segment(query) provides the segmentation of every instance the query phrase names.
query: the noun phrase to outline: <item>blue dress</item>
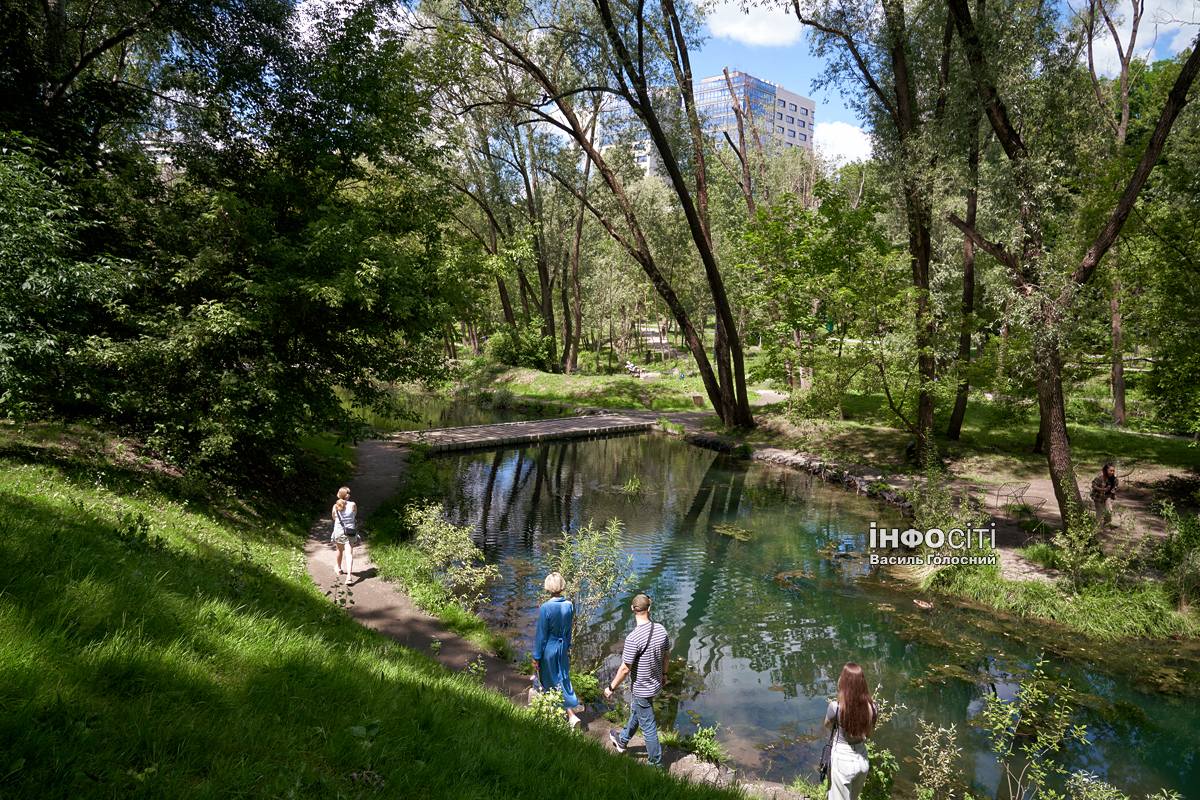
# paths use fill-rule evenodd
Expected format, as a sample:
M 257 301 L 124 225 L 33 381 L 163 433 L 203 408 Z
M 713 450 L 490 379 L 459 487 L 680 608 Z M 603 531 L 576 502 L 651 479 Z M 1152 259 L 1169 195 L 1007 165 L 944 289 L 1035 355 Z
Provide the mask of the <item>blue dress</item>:
M 573 604 L 564 598 L 556 597 L 542 604 L 539 613 L 532 656 L 539 664 L 539 679 L 544 690 L 558 689 L 562 691 L 564 708 L 571 709 L 580 705 L 571 685 L 569 670 L 569 653 L 574 612 Z

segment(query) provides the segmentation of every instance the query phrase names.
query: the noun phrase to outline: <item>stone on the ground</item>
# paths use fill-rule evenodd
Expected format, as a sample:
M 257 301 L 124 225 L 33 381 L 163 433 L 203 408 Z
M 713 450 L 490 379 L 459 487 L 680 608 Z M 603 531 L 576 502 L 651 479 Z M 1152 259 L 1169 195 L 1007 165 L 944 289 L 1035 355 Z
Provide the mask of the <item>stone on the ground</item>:
M 736 776 L 732 769 L 701 760 L 693 754 L 689 754 L 671 764 L 669 768 L 670 774 L 683 778 L 695 783 L 708 784 L 723 787 L 732 786 Z

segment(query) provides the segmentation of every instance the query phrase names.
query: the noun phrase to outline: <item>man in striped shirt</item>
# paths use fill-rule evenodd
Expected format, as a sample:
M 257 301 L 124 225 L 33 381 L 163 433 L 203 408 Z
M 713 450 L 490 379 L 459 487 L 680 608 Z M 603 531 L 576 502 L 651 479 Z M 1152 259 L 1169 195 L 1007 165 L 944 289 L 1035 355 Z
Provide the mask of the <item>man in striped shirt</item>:
M 637 621 L 634 630 L 627 635 L 622 649 L 622 663 L 609 686 L 605 688 L 604 695 L 608 700 L 628 675 L 632 675 L 632 709 L 630 718 L 624 730 L 612 729 L 609 734 L 610 740 L 618 752 L 624 752 L 631 738 L 640 726 L 646 742 L 647 762 L 653 766 L 661 765 L 661 751 L 652 704 L 653 699 L 662 689 L 669 662 L 669 641 L 665 628 L 660 624 L 651 621 L 649 615 L 651 600 L 646 594 L 637 594 L 630 605 Z

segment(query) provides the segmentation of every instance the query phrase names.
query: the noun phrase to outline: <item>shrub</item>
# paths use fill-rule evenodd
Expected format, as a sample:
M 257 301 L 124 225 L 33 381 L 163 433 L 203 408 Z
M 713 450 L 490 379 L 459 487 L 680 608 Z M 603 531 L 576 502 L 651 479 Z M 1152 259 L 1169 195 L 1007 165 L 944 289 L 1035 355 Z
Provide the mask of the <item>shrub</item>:
M 571 599 L 575 608 L 574 623 L 576 630 L 586 630 L 597 613 L 609 598 L 624 591 L 633 579 L 632 556 L 625 553 L 621 545 L 623 527 L 621 522 L 614 517 L 601 529 L 590 522 L 577 529 L 563 531 L 555 553 L 547 566 L 562 574 L 566 584 L 564 595 Z M 576 652 L 581 650 L 576 638 Z
M 414 545 L 428 561 L 428 567 L 462 607 L 468 610 L 475 609 L 483 599 L 483 591 L 489 583 L 499 578 L 499 571 L 494 565 L 486 564 L 483 553 L 473 542 L 470 527 L 453 525 L 442 517 L 442 507 L 435 503 L 421 505 L 414 504 L 405 509 L 406 522 L 414 534 Z
M 863 800 L 891 800 L 895 777 L 899 770 L 900 766 L 897 758 L 889 749 L 879 747 L 873 742 L 868 739 L 866 746 L 870 763 L 870 769 L 861 796 Z
M 918 800 L 954 800 L 959 771 L 958 762 L 962 750 L 957 744 L 957 733 L 954 724 L 947 728 L 936 726 L 923 719 L 918 719 L 918 739 L 916 747 L 918 757 L 919 775 L 917 794 Z
M 719 726 L 715 724 L 711 726 L 698 726 L 697 730 L 684 740 L 684 747 L 702 760 L 717 764 L 727 761 L 729 757 L 719 742 L 716 735 Z
M 531 694 L 528 710 L 534 719 L 552 728 L 563 730 L 569 730 L 568 719 L 563 707 L 563 696 L 561 690 L 553 689 L 542 692 L 536 692 Z
M 588 673 L 580 673 L 572 672 L 570 676 L 572 687 L 581 703 L 592 703 L 597 701 L 600 696 L 599 680 L 595 675 Z
M 485 343 L 484 352 L 485 358 L 492 363 L 515 367 L 523 367 L 541 370 L 547 369 L 551 358 L 550 340 L 543 336 L 539 327 L 531 323 L 504 327 L 492 334 Z

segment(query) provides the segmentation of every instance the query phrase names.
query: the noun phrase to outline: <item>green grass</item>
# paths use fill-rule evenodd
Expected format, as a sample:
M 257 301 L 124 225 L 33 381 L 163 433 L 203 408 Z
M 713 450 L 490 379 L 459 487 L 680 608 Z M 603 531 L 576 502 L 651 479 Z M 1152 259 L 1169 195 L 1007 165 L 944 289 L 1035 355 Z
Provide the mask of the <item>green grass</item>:
M 0 545 L 6 569 L 0 584 L 0 738 L 6 743 L 0 766 L 0 796 L 45 798 L 414 797 L 490 798 L 551 796 L 608 799 L 617 795 L 672 798 L 733 797 L 713 790 L 691 787 L 604 752 L 590 740 L 551 731 L 501 697 L 354 623 L 315 588 L 306 574 L 301 544 L 321 504 L 292 497 L 285 503 L 219 493 L 214 500 L 182 495 L 180 480 L 155 470 L 115 465 L 93 448 L 44 445 L 7 431 L 0 448 Z
M 1019 549 L 1019 553 L 1028 560 L 1050 569 L 1060 569 L 1062 565 L 1062 559 L 1058 549 L 1054 545 L 1044 542 L 1038 542 Z
M 1098 640 L 1109 641 L 1134 638 L 1159 639 L 1177 636 L 1195 636 L 1200 634 L 1200 623 L 1195 614 L 1180 614 L 1159 581 L 1148 581 L 1119 585 L 1104 583 L 1087 585 L 1077 594 L 1070 594 L 1055 584 L 1043 582 L 1008 581 L 1000 578 L 998 566 L 945 568 L 934 574 L 926 581 L 926 589 L 969 600 L 1019 617 L 1049 620 Z
M 828 791 L 827 787 L 822 783 L 808 778 L 804 776 L 798 776 L 788 785 L 789 790 L 793 792 L 807 797 L 811 800 L 823 800 L 827 797 Z
M 891 412 L 882 394 L 849 394 L 844 401 L 845 419 L 806 420 L 790 429 L 782 436 L 770 426 L 756 437 L 828 457 L 903 471 L 912 468 L 904 462 L 904 447 L 911 438 Z M 986 475 L 996 458 L 1003 458 L 1004 473 L 1026 478 L 1045 475 L 1045 456 L 1031 452 L 1037 433 L 1036 413 L 1014 419 L 999 406 L 977 395 L 972 395 L 964 422 L 960 441 L 950 441 L 944 438 L 949 408 L 941 408 L 934 424 L 940 450 L 951 462 L 981 457 L 985 463 L 967 467 Z M 1071 418 L 1069 426 L 1073 455 L 1078 467 L 1086 473 L 1111 457 L 1125 463 L 1156 464 L 1171 468 L 1200 469 L 1200 449 L 1191 440 L 1149 435 L 1145 432 L 1112 427 L 1089 416 L 1084 420 Z
M 515 368 L 487 371 L 487 382 L 478 382 L 476 389 L 503 388 L 515 395 L 549 402 L 610 408 L 673 411 L 695 410 L 699 408 L 692 399 L 693 395 L 706 397 L 701 381 L 695 377 L 682 380 L 666 374 L 655 380 L 644 380 L 624 375 L 552 374 L 529 369 Z M 709 408 L 706 398 L 703 408 Z

